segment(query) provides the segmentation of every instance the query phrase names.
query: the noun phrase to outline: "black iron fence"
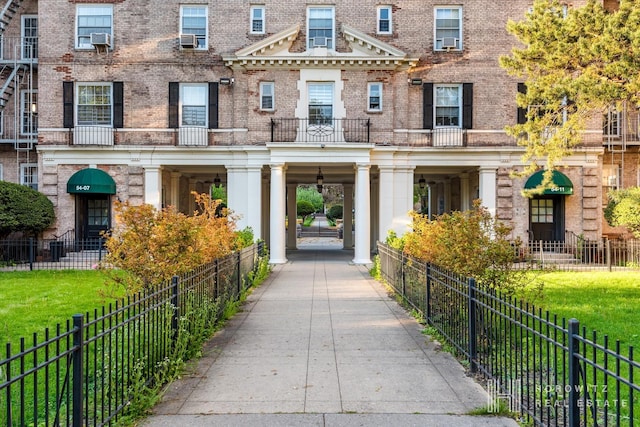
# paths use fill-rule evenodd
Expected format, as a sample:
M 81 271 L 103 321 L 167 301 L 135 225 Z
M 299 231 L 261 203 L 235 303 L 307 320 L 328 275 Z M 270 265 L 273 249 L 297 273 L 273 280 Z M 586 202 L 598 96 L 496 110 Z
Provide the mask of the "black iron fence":
M 87 239 L 75 239 L 72 233 L 57 238 L 47 239 L 8 239 L 0 240 L 0 270 L 77 269 L 88 269 L 96 267 L 106 254 L 103 238 Z
M 565 241 L 547 241 L 530 239 L 527 245 L 521 248 L 516 257 L 524 264 L 532 263 L 542 268 L 549 268 L 561 270 L 606 270 L 611 271 L 629 269 L 640 269 L 640 240 L 632 239 L 611 239 L 605 238 L 592 240 L 584 238 L 569 231 L 565 234 Z
M 43 334 L 34 333 L 29 339 L 22 338 L 16 350 L 11 343 L 6 343 L 4 358 L 0 360 L 0 425 L 13 426 L 95 426 L 112 425 L 122 419 L 125 409 L 145 386 L 153 384 L 160 374 L 171 369 L 177 358 L 186 359 L 189 351 L 195 351 L 189 340 L 203 331 L 212 331 L 228 303 L 237 301 L 242 293 L 250 284 L 250 277 L 255 272 L 264 253 L 262 245 L 253 245 L 160 285 L 94 311 L 74 316 L 63 325 L 58 324 L 53 331 L 46 329 Z
M 494 289 L 484 289 L 476 286 L 475 281 L 407 257 L 400 251 L 379 242 L 378 251 L 382 278 L 435 329 L 468 365 L 470 371 L 487 381 L 489 411 L 499 411 L 499 402 L 508 409 L 519 414 L 525 422 L 541 426 L 640 426 L 640 363 L 634 360 L 634 347 L 622 348 L 619 341 L 612 342 L 607 336 L 598 337 L 595 331 L 590 332 L 573 319 L 567 321 L 535 307 L 504 296 Z
M 369 143 L 370 139 L 370 129 L 371 123 L 369 119 L 347 119 L 325 118 L 309 119 L 287 118 L 279 118 L 277 119 L 271 119 L 271 142 L 290 142 L 313 143 L 336 143 L 340 142 L 357 143 Z

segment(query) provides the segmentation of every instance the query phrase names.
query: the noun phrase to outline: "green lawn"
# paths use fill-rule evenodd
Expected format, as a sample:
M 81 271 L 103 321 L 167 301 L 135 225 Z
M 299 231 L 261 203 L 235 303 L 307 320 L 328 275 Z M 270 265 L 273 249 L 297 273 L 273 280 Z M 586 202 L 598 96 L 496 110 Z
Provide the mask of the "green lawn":
M 28 346 L 32 343 L 31 336 L 36 331 L 41 337 L 46 327 L 52 328 L 50 332 L 54 332 L 56 323 L 63 323 L 75 314 L 82 313 L 101 307 L 106 301 L 100 296 L 99 291 L 104 288 L 105 276 L 103 272 L 91 270 L 76 271 L 72 270 L 59 271 L 0 272 L 0 345 L 4 346 L 7 341 L 17 346 L 20 337 L 26 337 Z
M 543 309 L 561 317 L 579 319 L 581 327 L 585 326 L 589 334 L 595 329 L 598 334 L 598 342 L 605 335 L 609 335 L 610 343 L 614 346 L 616 338 L 620 340 L 625 354 L 629 344 L 640 349 L 640 279 L 640 272 L 554 272 L 543 274 L 539 277 L 545 284 L 543 292 L 544 296 L 540 305 Z

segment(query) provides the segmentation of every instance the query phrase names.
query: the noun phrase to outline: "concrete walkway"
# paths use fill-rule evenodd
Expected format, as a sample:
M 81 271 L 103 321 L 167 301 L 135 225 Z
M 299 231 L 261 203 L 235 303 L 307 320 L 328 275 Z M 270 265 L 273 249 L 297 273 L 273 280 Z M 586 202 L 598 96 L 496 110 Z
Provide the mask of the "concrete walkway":
M 482 387 L 466 376 L 462 367 L 449 353 L 438 351 L 437 346 L 421 333 L 422 327 L 389 296 L 385 288 L 370 277 L 365 267 L 352 265 L 353 251 L 324 249 L 339 247 L 342 241 L 316 240 L 300 242 L 300 249 L 287 254 L 289 262 L 275 267 L 269 279 L 252 293 L 243 308 L 208 344 L 204 356 L 190 373 L 170 386 L 163 399 L 143 425 L 160 427 L 191 426 L 517 426 L 515 420 L 464 415 L 473 409 L 486 406 L 487 396 Z

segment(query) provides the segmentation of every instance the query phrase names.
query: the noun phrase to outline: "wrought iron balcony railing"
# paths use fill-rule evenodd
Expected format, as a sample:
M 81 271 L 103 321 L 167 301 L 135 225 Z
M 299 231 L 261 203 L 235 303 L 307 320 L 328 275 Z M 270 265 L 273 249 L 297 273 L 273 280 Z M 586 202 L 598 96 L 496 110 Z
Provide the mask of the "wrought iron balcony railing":
M 271 119 L 271 142 L 289 142 L 312 143 L 370 143 L 370 119 L 309 119 L 287 118 L 281 118 L 279 119 Z

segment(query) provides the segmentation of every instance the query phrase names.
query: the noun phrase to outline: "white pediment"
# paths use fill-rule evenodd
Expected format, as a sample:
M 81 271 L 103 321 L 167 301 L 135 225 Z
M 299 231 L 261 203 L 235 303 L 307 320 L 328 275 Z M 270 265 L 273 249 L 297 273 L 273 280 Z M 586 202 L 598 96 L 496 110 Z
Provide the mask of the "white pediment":
M 229 68 L 252 69 L 281 68 L 291 69 L 310 68 L 351 68 L 389 70 L 406 70 L 415 66 L 419 58 L 410 56 L 401 50 L 346 25 L 342 25 L 342 31 L 340 35 L 349 45 L 350 49 L 346 52 L 341 52 L 323 47 L 312 48 L 302 52 L 291 52 L 291 46 L 298 36 L 300 31 L 300 25 L 295 25 L 239 50 L 232 54 L 222 55 L 223 60 Z

